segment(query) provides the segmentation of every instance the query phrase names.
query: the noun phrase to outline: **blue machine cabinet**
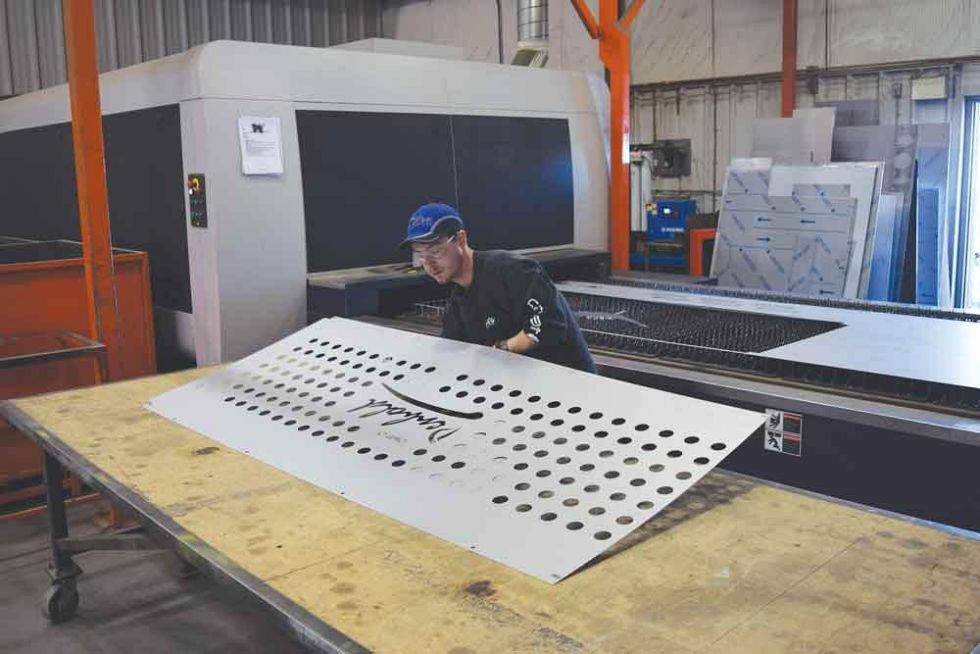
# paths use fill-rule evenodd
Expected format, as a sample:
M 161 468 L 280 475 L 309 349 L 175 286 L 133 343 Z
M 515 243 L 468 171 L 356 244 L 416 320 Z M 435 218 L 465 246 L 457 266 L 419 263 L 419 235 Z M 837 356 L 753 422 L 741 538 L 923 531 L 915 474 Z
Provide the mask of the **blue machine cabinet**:
M 631 257 L 631 263 L 635 266 L 646 268 L 652 267 L 663 268 L 687 268 L 687 255 L 684 236 L 688 230 L 688 220 L 697 213 L 697 205 L 693 199 L 659 199 L 646 204 L 647 227 L 646 232 L 646 254 L 634 253 Z

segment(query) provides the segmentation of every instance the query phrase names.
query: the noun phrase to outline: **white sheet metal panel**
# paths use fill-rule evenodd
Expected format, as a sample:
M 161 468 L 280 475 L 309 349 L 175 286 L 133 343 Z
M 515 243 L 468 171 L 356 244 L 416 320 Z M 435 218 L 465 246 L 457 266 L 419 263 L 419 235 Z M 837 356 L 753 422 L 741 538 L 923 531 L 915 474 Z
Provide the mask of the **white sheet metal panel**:
M 848 184 L 851 188 L 851 195 L 858 199 L 853 227 L 852 242 L 843 295 L 851 298 L 862 297 L 862 287 L 866 295 L 868 274 L 871 260 L 869 230 L 873 230 L 872 220 L 875 215 L 878 196 L 881 189 L 880 163 L 869 162 L 865 163 L 843 163 L 820 166 L 784 166 L 774 165 L 770 173 L 769 195 L 778 196 L 791 194 L 795 184 Z
M 649 519 L 686 491 L 765 421 L 760 414 L 644 388 L 496 350 L 342 319 L 326 319 L 214 374 L 152 399 L 147 408 L 225 445 L 374 510 L 551 583 L 564 578 Z
M 713 266 L 719 285 L 746 288 L 756 288 L 809 295 L 840 296 L 843 290 L 850 249 L 850 241 L 856 203 L 855 198 L 805 197 L 772 197 L 761 195 L 734 195 L 725 198 L 718 228 L 720 245 L 716 248 L 717 264 Z
M 564 292 L 589 294 L 638 300 L 843 323 L 844 327 L 764 352 L 766 357 L 783 360 L 980 389 L 980 323 L 976 323 L 876 312 L 702 295 L 581 282 L 562 282 L 557 287 Z

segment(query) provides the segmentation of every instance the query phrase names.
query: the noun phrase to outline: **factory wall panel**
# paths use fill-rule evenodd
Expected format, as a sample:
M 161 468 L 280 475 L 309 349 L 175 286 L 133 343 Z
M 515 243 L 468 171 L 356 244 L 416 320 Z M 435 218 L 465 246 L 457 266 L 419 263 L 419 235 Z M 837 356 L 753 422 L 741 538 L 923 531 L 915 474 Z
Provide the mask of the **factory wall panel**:
M 268 42 L 321 47 L 381 35 L 381 0 L 94 0 L 99 69 L 104 72 L 180 52 L 205 42 L 221 39 Z M 0 0 L 0 97 L 24 93 L 66 82 L 62 9 L 62 0 Z
M 782 0 L 647 0 L 632 27 L 633 82 L 639 84 L 774 72 L 780 69 L 782 38 Z M 980 55 L 980 0 L 798 0 L 798 60 L 800 68 L 873 64 L 923 59 Z M 387 3 L 383 14 L 384 36 L 391 38 L 428 41 L 465 47 L 474 59 L 486 60 L 495 40 L 495 0 L 396 0 Z M 549 0 L 549 67 L 602 73 L 595 43 L 589 39 L 569 0 Z M 516 39 L 515 0 L 503 0 L 504 14 L 502 33 L 506 39 Z M 510 61 L 511 49 L 505 45 L 505 61 Z M 597 0 L 587 2 L 597 14 Z

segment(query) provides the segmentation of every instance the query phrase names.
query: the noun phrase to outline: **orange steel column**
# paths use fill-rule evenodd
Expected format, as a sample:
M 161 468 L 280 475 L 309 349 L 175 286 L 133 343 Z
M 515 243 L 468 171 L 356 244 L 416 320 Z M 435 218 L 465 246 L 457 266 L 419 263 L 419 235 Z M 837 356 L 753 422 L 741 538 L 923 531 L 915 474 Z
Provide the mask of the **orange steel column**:
M 784 0 L 783 4 L 782 65 L 781 92 L 781 117 L 792 117 L 795 104 L 795 95 L 797 60 L 797 0 Z
M 96 45 L 96 36 L 92 0 L 63 0 L 66 54 L 69 87 L 75 170 L 89 315 L 89 336 L 106 344 L 107 374 L 109 380 L 120 378 L 119 327 L 111 247 Z
M 618 0 L 599 0 L 599 19 L 598 23 L 584 0 L 571 0 L 573 6 L 591 37 L 599 41 L 599 55 L 609 74 L 610 98 L 610 161 L 611 165 L 610 194 L 610 247 L 613 270 L 625 270 L 629 268 L 630 203 L 629 179 L 630 89 L 630 40 L 628 28 L 646 0 L 635 0 L 620 18 Z

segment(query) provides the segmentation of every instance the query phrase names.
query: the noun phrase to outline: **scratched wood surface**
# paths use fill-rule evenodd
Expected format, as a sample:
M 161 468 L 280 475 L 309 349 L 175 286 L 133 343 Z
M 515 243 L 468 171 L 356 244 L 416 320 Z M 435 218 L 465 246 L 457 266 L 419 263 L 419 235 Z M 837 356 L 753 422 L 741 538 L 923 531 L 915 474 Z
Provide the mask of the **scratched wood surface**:
M 18 401 L 16 405 L 111 477 L 127 485 L 229 559 L 363 645 L 380 652 L 437 652 L 456 654 L 519 652 L 816 652 L 969 652 L 980 640 L 980 543 L 882 516 L 758 484 L 721 472 L 713 473 L 604 558 L 553 587 L 309 485 L 140 408 L 147 399 L 203 373 L 190 371 Z

